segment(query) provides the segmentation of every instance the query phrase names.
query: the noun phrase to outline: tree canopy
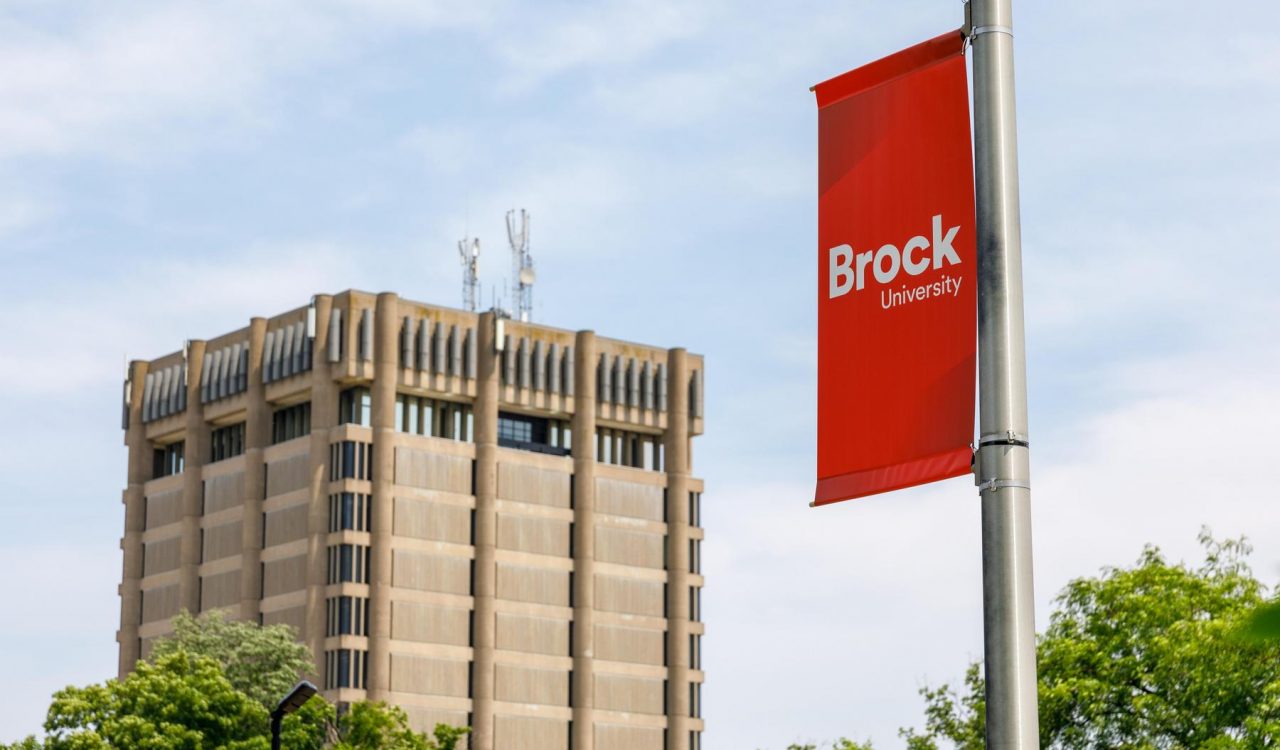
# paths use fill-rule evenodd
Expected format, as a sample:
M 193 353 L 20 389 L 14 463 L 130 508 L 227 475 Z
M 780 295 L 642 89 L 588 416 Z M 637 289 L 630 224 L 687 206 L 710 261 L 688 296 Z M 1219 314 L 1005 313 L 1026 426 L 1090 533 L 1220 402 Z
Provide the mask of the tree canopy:
M 1266 589 L 1252 574 L 1246 561 L 1250 550 L 1243 540 L 1218 542 L 1202 532 L 1205 560 L 1198 569 L 1168 562 L 1156 547 L 1147 547 L 1133 567 L 1105 569 L 1100 576 L 1071 581 L 1056 600 L 1049 627 L 1037 642 L 1041 745 L 1047 749 L 1082 750 L 1089 748 L 1209 748 L 1213 750 L 1268 748 L 1280 743 L 1280 642 L 1266 636 L 1278 602 L 1266 600 Z M 982 749 L 985 711 L 984 684 L 978 663 L 968 669 L 961 692 L 946 686 L 924 689 L 925 729 L 903 731 L 909 750 L 935 750 L 942 741 L 962 750 Z
M 148 661 L 138 661 L 135 670 L 123 679 L 82 687 L 68 687 L 55 693 L 46 718 L 44 742 L 31 737 L 10 745 L 0 745 L 0 750 L 243 750 L 266 750 L 270 747 L 269 713 L 301 676 L 313 670 L 308 649 L 295 641 L 292 628 L 228 621 L 217 611 L 196 618 L 184 613 L 175 618 L 173 635 L 157 640 Z M 470 729 L 437 725 L 430 736 L 412 729 L 404 710 L 383 703 L 356 702 L 339 717 L 335 707 L 316 695 L 282 722 L 282 745 L 293 750 L 453 750 Z
M 221 610 L 213 610 L 195 618 L 185 610 L 173 618 L 171 634 L 156 639 L 149 657 L 154 661 L 179 651 L 211 658 L 219 663 L 225 676 L 233 687 L 270 710 L 294 685 L 302 675 L 315 672 L 309 648 L 297 641 L 297 633 L 292 627 L 282 624 L 263 626 L 247 621 L 228 620 Z

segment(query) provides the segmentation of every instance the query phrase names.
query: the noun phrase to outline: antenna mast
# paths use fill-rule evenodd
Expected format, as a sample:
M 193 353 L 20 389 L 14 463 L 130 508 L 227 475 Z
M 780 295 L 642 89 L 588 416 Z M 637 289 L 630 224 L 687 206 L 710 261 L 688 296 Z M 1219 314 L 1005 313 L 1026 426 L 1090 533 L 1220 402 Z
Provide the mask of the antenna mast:
M 459 259 L 463 269 L 463 284 L 462 288 L 463 304 L 463 309 L 474 313 L 477 309 L 478 271 L 478 259 L 480 255 L 480 240 L 470 238 L 464 238 L 458 242 Z
M 533 285 L 536 279 L 533 260 L 529 251 L 529 234 L 530 216 L 524 209 L 520 209 L 518 215 L 515 210 L 509 211 L 506 216 L 507 229 L 512 255 L 512 275 L 511 284 L 513 317 L 527 323 L 531 318 Z

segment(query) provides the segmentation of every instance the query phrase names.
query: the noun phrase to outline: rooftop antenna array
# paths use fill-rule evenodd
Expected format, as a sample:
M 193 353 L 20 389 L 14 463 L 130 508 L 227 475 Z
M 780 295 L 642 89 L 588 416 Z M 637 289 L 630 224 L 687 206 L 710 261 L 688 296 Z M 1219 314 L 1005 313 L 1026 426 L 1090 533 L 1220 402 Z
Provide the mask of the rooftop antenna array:
M 529 234 L 530 216 L 526 210 L 520 209 L 518 213 L 514 210 L 509 211 L 506 216 L 507 231 L 512 254 L 512 277 L 511 282 L 512 304 L 512 317 L 525 323 L 531 320 L 533 288 L 536 277 L 533 261 L 529 249 Z
M 480 242 L 478 238 L 464 238 L 458 242 L 458 249 L 460 262 L 463 267 L 463 284 L 462 288 L 463 300 L 463 309 L 474 313 L 477 308 L 477 294 L 479 285 L 478 276 L 478 261 L 480 254 Z

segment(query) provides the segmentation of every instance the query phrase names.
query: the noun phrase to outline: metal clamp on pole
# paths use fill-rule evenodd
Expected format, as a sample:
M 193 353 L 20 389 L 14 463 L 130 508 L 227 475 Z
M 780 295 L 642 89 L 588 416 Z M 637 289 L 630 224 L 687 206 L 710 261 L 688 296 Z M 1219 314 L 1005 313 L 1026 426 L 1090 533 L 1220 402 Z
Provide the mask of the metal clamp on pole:
M 1007 430 L 1003 432 L 983 434 L 979 439 L 979 447 L 991 445 L 1013 445 L 1025 447 L 1029 447 L 1029 436 L 1024 433 L 1013 430 Z
M 1001 33 L 1013 37 L 1013 31 L 1011 27 L 1002 25 L 984 25 L 973 28 L 968 35 L 974 37 L 989 33 Z
M 1018 488 L 1030 490 L 1030 486 L 1029 482 L 1018 480 L 1008 480 L 990 479 L 977 485 L 978 489 L 980 493 L 992 490 L 997 490 L 1005 488 Z

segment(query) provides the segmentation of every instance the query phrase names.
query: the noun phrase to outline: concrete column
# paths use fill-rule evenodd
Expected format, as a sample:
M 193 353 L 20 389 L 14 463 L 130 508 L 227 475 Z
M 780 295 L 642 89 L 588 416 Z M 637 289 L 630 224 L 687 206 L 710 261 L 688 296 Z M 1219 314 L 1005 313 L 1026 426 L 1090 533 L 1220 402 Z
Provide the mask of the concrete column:
M 496 318 L 491 311 L 480 315 L 477 326 L 477 393 L 474 406 L 475 472 L 475 547 L 474 626 L 472 694 L 472 750 L 494 750 L 495 649 L 496 645 L 496 550 L 497 428 L 499 405 L 499 362 L 495 346 Z
M 265 398 L 265 387 L 262 377 L 263 348 L 267 322 L 263 317 L 251 318 L 250 327 L 246 403 L 245 451 L 244 456 L 244 497 L 242 523 L 241 601 L 240 619 L 257 622 L 261 609 L 262 579 L 261 561 L 262 541 L 262 509 L 266 491 L 265 480 L 264 450 L 270 443 L 270 409 Z
M 667 611 L 668 615 L 667 642 L 667 664 L 668 750 L 689 750 L 689 702 L 690 664 L 689 642 L 690 626 L 689 598 L 690 594 L 689 551 L 690 529 L 688 522 L 689 504 L 689 371 L 686 351 L 681 348 L 669 349 L 667 370 L 669 399 L 668 424 L 664 439 L 667 481 Z
M 596 395 L 596 339 L 593 331 L 581 331 L 576 334 L 574 368 L 575 390 L 572 423 L 572 440 L 574 520 L 573 539 L 574 550 L 573 613 L 573 649 L 572 719 L 571 750 L 590 750 L 594 747 L 593 670 L 594 648 L 594 550 L 595 532 L 594 507 Z
M 398 296 L 393 293 L 382 293 L 377 296 L 374 325 L 374 377 L 371 396 L 372 405 L 371 422 L 374 443 L 373 450 L 372 512 L 369 621 L 368 680 L 368 700 L 387 700 L 390 689 L 390 655 L 393 494 L 396 385 L 398 378 Z M 357 310 L 352 309 L 352 320 L 358 320 Z
M 308 517 L 308 589 L 304 630 L 301 636 L 310 648 L 316 665 L 322 665 L 326 623 L 327 550 L 329 489 L 328 463 L 332 429 L 337 425 L 337 407 L 338 391 L 328 360 L 328 347 L 340 345 L 329 341 L 329 320 L 333 297 L 319 294 L 314 300 L 316 327 L 312 350 L 310 465 L 310 503 Z M 323 677 L 317 669 L 317 684 L 321 684 Z
M 145 482 L 150 478 L 152 449 L 145 436 L 145 427 L 142 421 L 143 384 L 149 368 L 148 362 L 135 360 L 129 365 L 128 424 L 124 439 L 128 450 L 127 485 L 123 497 L 125 508 L 125 531 L 121 543 L 123 558 L 122 582 L 119 591 L 121 602 L 120 628 L 117 635 L 119 646 L 118 676 L 122 678 L 132 671 L 136 662 L 141 657 L 138 631 L 141 618 L 140 580 L 143 572 L 142 534 L 145 529 Z
M 209 430 L 203 418 L 203 405 L 200 398 L 200 379 L 206 345 L 204 341 L 192 340 L 187 344 L 187 369 L 184 453 L 183 492 L 182 497 L 183 511 L 182 534 L 180 544 L 180 606 L 193 614 L 200 612 L 200 589 L 199 566 L 201 562 L 202 468 L 210 459 Z

